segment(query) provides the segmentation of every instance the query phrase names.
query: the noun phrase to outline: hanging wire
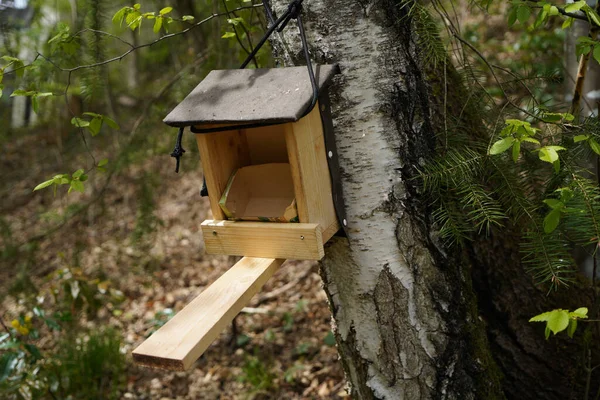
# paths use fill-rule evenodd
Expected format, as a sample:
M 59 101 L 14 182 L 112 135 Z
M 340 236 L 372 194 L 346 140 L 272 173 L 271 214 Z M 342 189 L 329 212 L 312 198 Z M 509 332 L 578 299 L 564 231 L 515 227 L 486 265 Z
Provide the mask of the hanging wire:
M 317 102 L 319 95 L 316 80 L 312 66 L 305 30 L 301 18 L 302 6 L 303 0 L 292 0 L 288 6 L 287 10 L 274 22 L 272 13 L 265 0 L 264 3 L 266 12 L 268 17 L 272 24 L 259 42 L 250 53 L 240 67 L 240 69 L 244 69 L 253 59 L 275 30 L 281 33 L 292 19 L 296 19 L 301 40 L 310 82 L 313 92 L 311 100 L 301 115 L 301 118 L 305 116 L 313 109 Z M 237 129 L 249 129 L 261 126 L 272 125 L 277 124 L 253 123 L 251 124 L 245 124 L 228 127 L 210 128 L 197 128 L 191 125 L 190 130 L 194 133 L 208 133 L 227 130 Z M 180 128 L 175 147 L 171 155 L 177 159 L 176 172 L 179 172 L 180 159 L 185 151 L 181 146 L 182 134 L 184 128 Z M 206 180 L 204 179 L 201 191 L 201 196 L 208 196 L 208 191 L 206 185 Z

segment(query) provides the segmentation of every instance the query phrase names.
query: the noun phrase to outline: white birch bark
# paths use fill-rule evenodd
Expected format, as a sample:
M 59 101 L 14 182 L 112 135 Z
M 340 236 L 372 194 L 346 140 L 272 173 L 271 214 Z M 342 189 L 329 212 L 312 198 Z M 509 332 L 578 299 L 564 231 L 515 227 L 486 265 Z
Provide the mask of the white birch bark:
M 436 251 L 427 228 L 412 206 L 405 173 L 420 162 L 433 138 L 427 88 L 422 76 L 409 21 L 398 25 L 400 3 L 393 1 L 310 0 L 304 2 L 304 20 L 313 59 L 319 63 L 339 62 L 342 72 L 332 89 L 332 111 L 342 174 L 348 224 L 348 238 L 334 238 L 327 248 L 321 271 L 333 314 L 336 335 L 341 356 L 354 397 L 388 399 L 477 398 L 475 379 L 464 372 L 465 366 L 482 360 L 465 360 L 465 346 L 455 328 L 448 325 L 448 320 L 472 318 L 463 311 L 465 300 L 459 287 L 460 270 L 442 271 L 436 262 L 441 253 Z M 282 37 L 274 39 L 275 56 L 282 57 L 287 65 L 303 59 L 295 25 L 290 24 Z M 289 2 L 276 0 L 272 3 L 275 14 L 280 15 Z

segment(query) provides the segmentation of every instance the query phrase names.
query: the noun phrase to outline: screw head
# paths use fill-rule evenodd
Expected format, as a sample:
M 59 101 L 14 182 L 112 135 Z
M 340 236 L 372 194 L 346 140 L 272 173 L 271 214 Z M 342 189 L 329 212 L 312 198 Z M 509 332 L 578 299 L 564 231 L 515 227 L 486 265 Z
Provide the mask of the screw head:
M 301 240 L 304 240 L 304 236 L 302 234 L 300 237 Z
M 212 232 L 213 236 L 217 236 L 217 233 L 214 229 Z

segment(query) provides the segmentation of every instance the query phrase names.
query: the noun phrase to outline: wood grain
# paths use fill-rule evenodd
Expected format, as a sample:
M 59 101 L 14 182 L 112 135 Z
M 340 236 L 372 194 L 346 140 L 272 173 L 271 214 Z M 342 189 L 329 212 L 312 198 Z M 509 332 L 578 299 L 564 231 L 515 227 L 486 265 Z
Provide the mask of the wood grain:
M 185 370 L 191 366 L 259 290 L 285 260 L 281 259 L 244 257 L 191 302 L 162 327 L 133 351 L 134 362 L 145 366 L 175 370 Z
M 300 223 L 316 223 L 320 225 L 323 238 L 325 242 L 339 229 L 332 198 L 331 184 L 326 155 L 322 123 L 319 112 L 318 103 L 309 114 L 295 123 L 286 124 L 286 141 L 299 216 Z
M 324 257 L 323 238 L 319 224 L 285 223 L 255 222 L 214 220 L 206 220 L 201 225 L 207 254 L 239 255 L 257 257 L 282 258 L 304 260 L 319 260 Z
M 239 168 L 250 164 L 248 149 L 245 136 L 238 131 L 225 131 L 208 134 L 197 134 L 196 138 L 199 150 L 204 174 L 206 181 L 213 218 L 218 219 L 222 219 L 226 218 L 218 203 L 232 173 Z

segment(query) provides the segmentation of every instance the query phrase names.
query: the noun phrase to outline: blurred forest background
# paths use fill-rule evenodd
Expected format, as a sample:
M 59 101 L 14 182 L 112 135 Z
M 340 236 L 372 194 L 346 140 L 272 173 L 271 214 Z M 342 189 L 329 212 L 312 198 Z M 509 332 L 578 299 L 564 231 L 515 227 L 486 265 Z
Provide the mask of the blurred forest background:
M 174 174 L 174 160 L 169 157 L 177 132 L 160 121 L 212 69 L 237 68 L 262 35 L 268 22 L 263 9 L 256 0 L 179 0 L 169 3 L 154 1 L 141 4 L 141 13 L 154 12 L 154 18 L 142 17 L 135 31 L 112 17 L 121 9 L 134 4 L 113 0 L 0 1 L 0 58 L 3 75 L 0 102 L 0 363 L 0 399 L 187 398 L 345 398 L 344 381 L 330 327 L 330 315 L 315 264 L 307 262 L 287 262 L 237 319 L 237 329 L 226 332 L 188 372 L 174 373 L 135 367 L 129 354 L 132 350 L 235 262 L 227 257 L 205 257 L 199 226 L 209 212 L 207 200 L 199 195 L 203 175 L 193 135 L 185 135 L 181 173 Z M 537 80 L 535 97 L 558 104 L 565 100 L 565 83 L 573 78 L 564 69 L 564 32 L 557 26 L 533 33 L 521 23 L 507 31 L 505 5 L 492 5 L 488 11 L 466 4 L 457 5 L 463 37 L 476 45 L 493 63 L 506 69 L 507 78 L 513 71 Z M 491 93 L 501 98 L 480 58 L 471 61 L 482 68 L 473 70 Z M 250 68 L 277 65 L 266 45 Z M 35 187 L 58 174 L 66 174 L 44 190 L 32 192 Z M 515 80 L 513 92 L 529 98 L 528 89 Z M 215 13 L 219 15 L 181 35 L 164 36 L 181 32 Z

